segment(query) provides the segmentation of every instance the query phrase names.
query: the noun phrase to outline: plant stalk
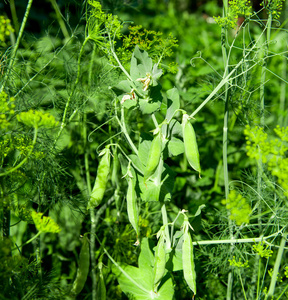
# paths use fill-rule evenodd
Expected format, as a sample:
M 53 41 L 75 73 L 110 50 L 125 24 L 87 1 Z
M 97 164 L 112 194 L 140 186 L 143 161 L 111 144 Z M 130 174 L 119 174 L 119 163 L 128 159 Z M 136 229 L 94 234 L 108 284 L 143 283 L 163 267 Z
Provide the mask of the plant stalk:
M 272 299 L 272 298 L 274 294 L 276 284 L 280 266 L 282 258 L 284 252 L 284 248 L 286 243 L 287 235 L 287 233 L 284 233 L 281 240 L 279 249 L 278 250 L 277 257 L 273 268 L 273 272 L 269 288 L 268 292 L 265 298 L 265 300 Z
M 12 70 L 14 65 L 16 56 L 24 31 L 25 26 L 27 22 L 28 18 L 31 8 L 33 1 L 34 0 L 28 0 L 28 2 L 23 19 L 21 25 L 18 36 L 16 42 L 15 46 L 13 47 L 12 52 L 9 63 L 7 71 L 6 71 L 4 76 L 2 85 L 0 89 L 0 91 L 1 93 L 4 89 L 9 79 L 10 79 L 11 73 Z
M 228 161 L 228 155 L 227 151 L 228 145 L 228 132 L 229 110 L 229 84 L 226 80 L 225 87 L 225 109 L 224 113 L 223 136 L 223 143 L 222 147 L 223 157 L 224 184 L 225 190 L 225 198 L 228 202 L 229 192 L 229 184 Z M 221 43 L 222 53 L 224 65 L 224 78 L 226 77 L 229 71 L 229 59 L 227 53 L 226 44 L 228 33 L 227 29 L 223 28 L 221 30 Z M 230 267 L 228 277 L 226 300 L 232 300 L 233 277 L 233 273 L 231 265 Z M 231 211 L 227 210 L 228 215 L 228 219 L 229 235 L 231 240 L 235 239 L 234 238 L 233 229 L 233 224 L 230 218 L 230 212 Z M 226 17 L 228 13 L 228 0 L 224 0 L 223 3 L 223 17 Z M 231 244 L 229 250 L 229 257 L 233 258 L 234 244 Z
M 95 209 L 90 209 L 90 223 L 91 221 L 90 230 L 91 234 L 90 239 L 90 252 L 91 268 L 92 290 L 92 300 L 96 300 L 97 296 L 97 290 L 96 269 L 95 248 L 95 235 L 96 231 L 95 214 Z M 87 115 L 88 114 L 84 113 L 83 122 L 83 133 L 84 147 L 85 155 L 84 153 L 85 167 L 86 180 L 87 192 L 87 198 L 89 198 L 91 194 L 91 189 L 92 191 L 91 184 L 89 166 L 89 155 L 87 145 L 87 129 L 86 125 L 87 119 Z
M 63 20 L 63 17 L 60 10 L 58 5 L 56 1 L 57 0 L 50 0 L 52 6 L 55 11 L 57 20 L 59 24 L 64 37 L 66 38 L 64 39 L 69 39 L 69 34 L 65 24 Z

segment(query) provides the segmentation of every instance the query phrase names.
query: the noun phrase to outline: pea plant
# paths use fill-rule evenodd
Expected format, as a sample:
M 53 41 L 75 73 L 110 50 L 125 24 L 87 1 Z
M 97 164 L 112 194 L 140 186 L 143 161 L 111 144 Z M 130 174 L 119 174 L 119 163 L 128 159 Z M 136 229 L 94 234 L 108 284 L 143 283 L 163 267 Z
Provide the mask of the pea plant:
M 126 112 L 139 110 L 141 114 L 147 114 L 153 121 L 155 128 L 148 132 L 140 132 L 139 136 L 134 138 L 138 143 L 138 147 L 134 144 L 129 134 L 125 129 L 121 132 L 126 138 L 131 153 L 123 150 L 124 146 L 117 145 L 117 152 L 112 155 L 119 155 L 123 175 L 122 179 L 127 181 L 127 192 L 126 197 L 128 218 L 136 233 L 135 246 L 140 245 L 142 251 L 149 253 L 145 263 L 139 261 L 139 268 L 133 267 L 124 267 L 115 262 L 115 266 L 123 273 L 119 277 L 120 285 L 123 291 L 140 299 L 154 298 L 165 299 L 173 299 L 173 285 L 170 275 L 165 270 L 166 261 L 171 260 L 171 271 L 183 270 L 185 280 L 195 295 L 196 293 L 196 281 L 193 252 L 193 246 L 189 229 L 192 228 L 188 221 L 187 211 L 181 210 L 173 222 L 168 222 L 165 202 L 169 201 L 171 198 L 175 174 L 165 162 L 168 158 L 185 153 L 188 161 L 191 166 L 200 176 L 201 168 L 195 132 L 190 121 L 190 117 L 187 112 L 180 108 L 180 97 L 177 89 L 173 88 L 167 91 L 167 98 L 165 102 L 158 81 L 162 73 L 158 62 L 154 64 L 152 60 L 145 51 L 141 51 L 137 45 L 132 55 L 129 77 L 113 87 L 116 95 L 115 100 L 115 117 L 121 129 L 126 127 Z M 142 203 L 160 202 L 163 224 L 157 234 L 158 242 L 154 254 L 150 251 L 147 240 L 141 247 L 143 241 L 139 228 L 138 221 Z M 102 199 L 104 190 L 107 182 L 110 160 L 109 146 L 106 146 L 99 164 L 96 181 L 88 203 L 88 209 L 97 207 Z M 175 221 L 182 215 L 183 223 L 180 229 L 174 233 Z M 155 114 L 160 108 L 164 119 L 157 119 Z M 176 120 L 182 113 L 181 121 Z M 165 283 L 160 283 L 165 276 Z M 121 118 L 117 117 L 120 110 Z
M 248 0 L 224 0 L 222 16 L 215 16 L 212 25 L 218 37 L 208 46 L 216 50 L 207 56 L 208 50 L 188 55 L 181 37 L 150 29 L 148 17 L 139 26 L 123 20 L 126 15 L 111 14 L 107 4 L 94 0 L 85 1 L 81 6 L 81 21 L 73 31 L 55 1 L 50 1 L 64 39 L 48 35 L 30 44 L 23 38 L 33 2 L 29 1 L 20 27 L 15 12 L 11 9 L 13 24 L 7 18 L 0 18 L 0 43 L 5 52 L 1 58 L 0 87 L 0 187 L 1 203 L 0 286 L 5 300 L 9 296 L 13 299 L 153 299 L 285 299 L 288 290 L 286 249 L 287 231 L 287 133 L 286 98 L 287 31 L 286 21 L 279 23 L 285 1 L 262 1 L 260 11 L 254 12 Z M 176 4 L 150 0 L 149 7 L 154 10 L 163 4 L 169 15 L 169 21 L 162 30 L 180 27 L 183 39 L 199 23 L 187 14 L 176 19 Z M 163 12 L 152 19 L 156 26 L 166 21 L 161 18 Z M 281 85 L 281 93 L 275 92 L 274 87 Z

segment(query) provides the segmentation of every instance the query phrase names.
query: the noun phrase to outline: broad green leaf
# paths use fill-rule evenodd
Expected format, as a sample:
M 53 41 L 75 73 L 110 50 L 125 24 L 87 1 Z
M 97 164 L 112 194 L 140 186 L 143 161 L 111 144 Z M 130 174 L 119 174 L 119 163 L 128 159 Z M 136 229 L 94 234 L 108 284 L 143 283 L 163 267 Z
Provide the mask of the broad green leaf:
M 175 174 L 173 170 L 166 164 L 164 162 L 164 165 L 162 175 L 162 183 L 160 193 L 160 200 L 163 201 L 169 201 L 171 200 L 171 196 L 173 191 Z
M 152 59 L 147 55 L 149 54 L 145 51 L 141 51 L 137 45 L 134 50 L 131 61 L 130 74 L 133 80 L 146 77 L 147 72 L 148 73 L 152 74 Z
M 157 297 L 155 297 L 155 299 L 162 300 L 172 300 L 174 296 L 174 286 L 171 277 L 167 277 L 169 278 L 166 280 L 165 279 L 166 275 L 163 279 L 164 282 L 160 288 L 157 293 Z
M 126 158 L 120 153 L 119 152 L 118 157 L 120 164 L 121 168 L 121 172 L 123 176 L 126 175 L 127 171 L 128 163 Z
M 171 120 L 171 122 L 169 124 L 169 131 L 171 131 L 171 133 L 172 137 L 173 135 L 177 135 L 182 137 L 182 127 L 180 123 L 179 122 L 175 120 Z
M 159 69 L 157 64 L 154 64 L 152 72 L 152 85 L 154 86 L 158 85 L 158 79 L 162 76 L 163 72 L 162 69 Z
M 140 142 L 138 150 L 138 156 L 143 165 L 145 166 L 147 165 L 148 155 L 151 145 L 153 138 L 153 136 L 152 135 L 144 134 L 141 136 L 142 140 Z
M 140 109 L 143 115 L 144 114 L 151 114 L 159 110 L 159 108 L 161 104 L 161 102 L 155 101 L 151 98 L 146 98 L 144 99 L 139 99 L 139 103 Z
M 180 106 L 179 93 L 177 88 L 173 88 L 167 91 L 167 107 L 168 107 L 167 111 L 166 116 L 167 121 L 170 122 L 176 110 L 180 108 Z
M 139 180 L 139 182 L 141 193 L 141 197 L 142 201 L 146 202 L 151 201 L 159 201 L 161 186 L 162 185 L 157 185 L 152 181 L 147 181 L 145 185 L 144 183 L 144 179 L 142 176 Z M 142 182 L 143 180 L 143 184 Z
M 138 67 L 137 60 L 134 55 L 132 55 L 130 67 L 130 75 L 133 80 L 134 81 L 135 81 L 139 78 L 141 78 L 141 74 L 139 69 Z M 143 73 L 142 75 L 144 75 Z
M 136 107 L 137 103 L 136 104 L 135 100 L 133 100 L 129 99 L 129 100 L 124 102 L 123 105 L 126 109 L 130 109 Z
M 122 273 L 118 274 L 117 279 L 123 292 L 131 299 L 142 300 L 153 299 L 151 296 L 153 292 L 153 268 L 147 269 L 148 268 L 142 269 L 127 265 L 120 265 L 123 269 L 134 281 L 138 283 L 138 286 L 136 285 L 128 278 Z
M 176 156 L 180 154 L 184 153 L 185 149 L 184 147 L 184 143 L 179 139 L 174 137 L 172 137 L 170 141 L 169 139 L 168 145 L 169 157 L 174 156 Z
M 135 167 L 139 170 L 138 171 L 144 172 L 144 167 L 139 155 L 138 156 L 133 154 L 131 154 L 130 156 L 129 154 L 129 158 L 132 160 L 134 167 Z
M 159 110 L 163 98 L 161 93 L 161 89 L 160 85 L 158 85 L 154 87 L 152 85 L 150 88 L 150 95 L 145 98 L 141 98 L 139 99 L 139 103 L 140 109 L 143 114 L 151 114 L 158 110 Z
M 148 238 L 143 238 L 141 241 L 140 245 L 141 247 L 141 251 L 138 260 L 138 264 L 140 269 L 151 269 L 153 265 L 154 261 L 154 257 L 152 252 L 149 246 L 149 242 Z
M 171 195 L 173 190 L 175 173 L 165 164 L 161 167 L 157 168 L 154 175 L 148 180 L 144 184 L 144 177 L 138 174 L 138 180 L 141 193 L 141 198 L 143 202 L 150 201 L 168 201 L 171 199 Z M 161 168 L 162 172 L 160 175 L 159 173 Z M 159 175 L 161 176 L 159 180 Z
M 152 299 L 167 300 L 173 300 L 174 290 L 173 283 L 171 277 L 167 273 L 163 278 L 163 282 L 160 286 L 158 291 L 156 294 L 153 290 L 153 269 L 154 257 L 150 249 L 149 245 L 149 241 L 147 238 L 143 238 L 141 242 L 141 250 L 138 261 L 139 268 L 131 266 L 124 264 L 120 264 L 123 270 L 136 282 L 137 282 L 138 286 L 134 283 L 123 273 L 117 268 L 113 265 L 113 271 L 116 275 L 121 288 L 123 292 L 127 295 L 129 299 L 138 300 L 148 300 Z
M 122 95 L 128 93 L 130 93 L 132 89 L 132 87 L 131 82 L 127 80 L 122 80 L 124 81 L 120 81 L 117 85 L 112 87 L 112 89 L 115 93 L 117 96 Z

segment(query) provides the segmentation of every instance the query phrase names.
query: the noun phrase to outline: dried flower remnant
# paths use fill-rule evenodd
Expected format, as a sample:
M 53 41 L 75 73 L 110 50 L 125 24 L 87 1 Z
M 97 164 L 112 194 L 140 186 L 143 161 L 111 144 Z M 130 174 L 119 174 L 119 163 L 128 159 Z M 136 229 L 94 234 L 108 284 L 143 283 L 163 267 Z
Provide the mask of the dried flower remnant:
M 126 94 L 122 97 L 122 99 L 120 103 L 122 104 L 127 100 L 136 100 L 136 95 L 134 91 L 134 89 L 132 89 L 130 93 Z
M 146 73 L 146 77 L 144 78 L 139 78 L 135 81 L 140 81 L 143 85 L 143 91 L 146 91 L 148 88 L 151 81 L 151 77 L 150 73 Z

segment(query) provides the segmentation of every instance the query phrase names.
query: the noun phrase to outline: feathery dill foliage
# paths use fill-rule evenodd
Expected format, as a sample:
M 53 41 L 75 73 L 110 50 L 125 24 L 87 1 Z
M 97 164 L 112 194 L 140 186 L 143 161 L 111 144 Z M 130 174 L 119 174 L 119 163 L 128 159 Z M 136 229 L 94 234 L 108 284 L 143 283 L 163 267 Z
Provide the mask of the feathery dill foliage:
M 0 130 L 4 130 L 8 128 L 11 124 L 9 120 L 14 114 L 15 113 L 14 108 L 15 110 L 15 106 L 14 102 L 16 100 L 12 97 L 8 97 L 8 96 L 3 90 L 0 94 Z
M 251 212 L 251 208 L 249 204 L 245 198 L 240 194 L 239 194 L 234 190 L 232 190 L 229 194 L 227 201 L 226 199 L 222 200 L 222 204 L 226 205 L 226 208 L 230 211 L 230 215 L 229 217 L 230 219 L 235 221 L 236 225 L 240 225 L 243 223 L 249 223 L 249 220 Z
M 285 0 L 272 0 L 274 1 L 269 0 L 265 0 L 263 1 L 259 4 L 269 12 L 267 13 L 271 13 L 274 19 L 279 19 L 283 6 L 283 2 L 284 4 Z
M 172 48 L 177 47 L 177 39 L 170 33 L 168 37 L 164 39 L 162 32 L 157 32 L 153 30 L 148 30 L 141 25 L 134 26 L 129 26 L 128 28 L 129 34 L 124 36 L 122 42 L 122 46 L 117 48 L 117 54 L 121 60 L 126 64 L 131 61 L 131 56 L 134 50 L 136 45 L 142 50 L 146 51 L 152 59 L 154 63 L 159 63 L 167 57 L 172 56 L 173 52 Z M 175 73 L 177 72 L 177 65 L 174 61 L 168 65 L 168 72 Z
M 142 25 L 126 26 L 127 13 L 132 7 L 135 14 L 146 10 L 131 6 L 129 1 L 120 7 L 121 1 L 109 1 L 109 5 L 120 8 L 118 16 L 103 8 L 100 1 L 88 0 L 83 3 L 84 17 L 74 31 L 60 6 L 53 27 L 58 21 L 65 39 L 51 34 L 54 30 L 47 29 L 45 36 L 36 39 L 26 33 L 20 42 L 12 64 L 14 28 L 9 19 L 0 15 L 0 44 L 2 57 L 0 61 L 0 204 L 1 230 L 0 255 L 0 299 L 68 299 L 77 270 L 83 263 L 78 261 L 81 245 L 78 238 L 81 234 L 88 237 L 91 256 L 89 274 L 79 298 L 122 299 L 124 290 L 130 298 L 142 299 L 143 291 L 148 299 L 190 299 L 192 293 L 184 280 L 182 254 L 184 238 L 191 234 L 194 244 L 194 255 L 189 262 L 193 267 L 192 274 L 199 299 L 224 299 L 231 288 L 230 296 L 236 299 L 256 299 L 274 293 L 275 297 L 285 293 L 288 271 L 284 255 L 280 266 L 276 266 L 276 257 L 281 255 L 287 230 L 288 164 L 288 127 L 275 126 L 276 138 L 264 132 L 265 125 L 245 127 L 246 148 L 241 126 L 257 122 L 269 108 L 259 102 L 259 90 L 266 91 L 268 101 L 276 107 L 279 91 L 274 89 L 280 76 L 271 62 L 277 56 L 278 62 L 288 53 L 281 50 L 282 43 L 277 39 L 277 47 L 269 40 L 264 40 L 265 32 L 270 30 L 263 17 L 263 11 L 274 20 L 278 20 L 285 1 L 263 1 L 261 11 L 252 13 L 250 0 L 226 0 L 224 17 L 214 18 L 225 34 L 220 37 L 218 27 L 209 23 L 201 16 L 181 10 L 181 19 L 177 19 L 177 1 L 150 1 L 155 10 L 160 5 L 163 12 L 149 23 L 147 15 L 136 20 Z M 180 122 L 184 107 L 190 115 L 198 141 L 201 160 L 202 180 L 189 168 L 185 156 Z M 97 209 L 86 210 L 93 183 L 98 174 L 99 152 L 109 144 L 111 164 L 103 200 Z M 151 131 L 161 132 L 161 156 L 153 174 L 144 180 L 145 168 L 153 137 Z M 129 223 L 127 183 L 125 177 L 128 173 L 134 188 L 133 201 L 133 222 Z M 162 232 L 165 249 L 163 257 L 154 256 L 153 246 L 157 243 L 157 233 Z M 160 260 L 164 277 L 143 289 L 142 283 L 146 284 L 152 277 Z M 214 99 L 227 100 L 228 125 L 223 126 L 223 102 Z M 221 41 L 228 51 L 227 69 L 223 69 Z M 223 162 L 226 158 L 228 165 L 227 183 L 223 178 Z M 179 31 L 179 37 L 161 33 L 161 25 L 164 30 Z M 264 67 L 278 76 L 263 79 Z M 175 78 L 162 76 L 164 69 L 176 74 Z M 245 21 L 235 33 L 239 16 L 245 17 Z M 269 287 L 278 277 L 275 293 Z M 224 185 L 228 185 L 228 196 L 224 201 Z M 189 34 L 199 25 L 199 34 Z M 226 157 L 221 147 L 228 143 Z M 131 279 L 137 278 L 138 291 Z M 202 108 L 213 98 L 213 105 Z M 229 276 L 233 277 L 233 285 L 229 287 Z M 193 230 L 188 231 L 188 216 Z M 204 89 L 195 86 L 200 81 Z M 10 75 L 2 82 L 8 70 Z M 228 131 L 226 139 L 221 135 Z M 196 58 L 202 63 L 194 64 Z M 175 62 L 165 64 L 175 58 Z M 137 236 L 133 228 L 137 226 Z M 119 266 L 127 272 L 123 274 Z
M 10 19 L 2 15 L 0 17 L 0 46 L 3 47 L 7 46 L 7 45 L 6 41 L 8 36 L 14 32 L 14 28 L 12 27 Z M 0 54 L 2 54 L 1 52 Z
M 241 15 L 247 18 L 249 18 L 250 15 L 251 17 L 251 1 L 247 0 L 229 0 L 229 3 L 227 15 L 224 17 L 214 17 L 215 20 L 218 25 L 223 28 L 227 28 L 234 29 L 237 25 L 237 23 L 239 15 Z
M 246 126 L 244 133 L 246 135 L 247 145 L 246 147 L 248 156 L 257 160 L 262 159 L 263 164 L 267 166 L 267 170 L 271 173 L 271 175 L 276 177 L 278 181 L 280 188 L 280 192 L 284 194 L 285 197 L 288 197 L 288 160 L 287 156 L 288 146 L 288 127 L 280 127 L 279 125 L 273 130 L 279 138 L 268 138 L 268 134 L 263 131 L 265 130 L 261 127 L 257 127 L 251 128 L 250 126 Z

